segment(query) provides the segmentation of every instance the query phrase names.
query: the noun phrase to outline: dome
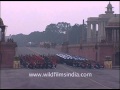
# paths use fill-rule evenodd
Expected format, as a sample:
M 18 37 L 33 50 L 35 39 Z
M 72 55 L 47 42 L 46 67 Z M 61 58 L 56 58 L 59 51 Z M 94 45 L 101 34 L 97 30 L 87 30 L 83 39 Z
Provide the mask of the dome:
M 0 17 L 0 26 L 3 26 L 4 24 L 2 19 Z
M 120 17 L 112 17 L 108 22 L 107 26 L 120 26 Z
M 110 2 L 109 3 L 107 6 L 107 8 L 113 8 Z

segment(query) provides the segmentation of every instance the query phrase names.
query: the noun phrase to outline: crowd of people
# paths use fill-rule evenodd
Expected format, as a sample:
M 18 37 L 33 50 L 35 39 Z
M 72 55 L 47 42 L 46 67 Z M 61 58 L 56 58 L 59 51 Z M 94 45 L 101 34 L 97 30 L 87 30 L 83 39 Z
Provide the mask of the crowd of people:
M 34 68 L 41 69 L 45 69 L 52 68 L 50 69 L 55 68 L 57 67 L 57 60 L 55 55 L 50 55 L 46 56 L 42 55 L 21 55 L 16 58 L 21 61 L 20 62 L 21 67 L 25 68 L 36 69 Z
M 77 56 L 73 56 L 65 54 L 58 54 L 54 55 L 45 55 L 47 56 L 43 55 L 21 55 L 17 57 L 16 56 L 16 60 L 20 61 L 20 65 L 18 65 L 22 68 L 25 68 L 36 69 L 34 68 L 39 69 L 47 69 L 51 68 L 50 69 L 58 67 L 57 66 L 57 64 L 63 64 L 74 67 L 86 68 L 93 69 L 97 69 L 104 68 L 104 65 L 99 62 L 91 60 L 89 60 L 84 57 Z

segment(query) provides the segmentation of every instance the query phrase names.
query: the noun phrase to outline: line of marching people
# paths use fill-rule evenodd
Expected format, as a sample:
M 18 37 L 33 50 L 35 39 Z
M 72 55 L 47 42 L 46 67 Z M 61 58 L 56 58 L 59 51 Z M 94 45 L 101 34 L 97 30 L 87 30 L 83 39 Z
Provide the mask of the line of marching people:
M 79 67 L 85 69 L 85 68 L 92 69 L 97 69 L 104 68 L 104 64 L 103 66 L 101 63 L 91 60 L 80 60 L 68 59 L 64 59 L 65 60 L 62 59 L 60 60 L 64 60 L 62 62 L 62 64 L 64 64 L 75 67 Z
M 61 54 L 57 54 L 57 55 L 59 59 L 59 63 L 68 65 L 74 67 L 78 67 L 82 68 L 86 69 L 84 68 L 93 69 L 97 69 L 104 68 L 104 65 L 101 63 L 96 61 L 85 59 L 87 58 L 79 57 L 75 57 L 68 55 Z
M 36 69 L 34 68 L 39 69 L 45 69 L 43 68 L 47 69 L 49 68 L 53 69 L 51 68 L 56 68 L 57 64 L 57 60 L 55 55 L 47 55 L 49 56 L 41 55 L 21 55 L 15 58 L 17 59 L 15 60 L 20 61 L 20 68 L 25 68 Z

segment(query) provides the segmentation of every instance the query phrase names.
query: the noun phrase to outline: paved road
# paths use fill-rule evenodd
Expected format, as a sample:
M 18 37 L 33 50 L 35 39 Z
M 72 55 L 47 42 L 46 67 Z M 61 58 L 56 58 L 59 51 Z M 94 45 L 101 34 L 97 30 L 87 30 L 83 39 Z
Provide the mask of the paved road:
M 119 83 L 119 72 L 118 70 L 100 69 L 99 70 L 95 69 L 87 69 L 73 68 L 73 67 L 61 64 L 59 64 L 56 69 L 2 69 L 1 72 L 1 84 L 0 88 L 5 89 L 40 89 L 64 89 L 62 88 L 69 89 L 118 89 L 120 88 Z M 73 73 L 73 72 L 81 74 L 82 73 L 91 73 L 92 76 L 90 77 L 29 77 L 29 73 L 50 73 L 48 72 L 68 73 Z M 42 53 L 46 54 L 50 53 L 50 51 L 43 51 L 45 50 L 44 48 L 42 52 L 41 50 L 40 52 L 41 48 L 21 48 L 23 47 L 16 49 L 18 50 L 16 54 L 16 55 L 30 53 L 28 54 L 33 54 L 33 53 L 37 54 Z M 58 54 L 58 51 L 54 50 L 52 51 L 55 51 L 51 53 L 53 53 L 57 52 Z
M 34 54 L 39 55 L 37 54 L 44 55 L 49 55 L 47 54 L 53 55 L 59 53 L 57 54 L 61 53 L 63 52 L 61 52 L 51 48 L 50 49 L 48 48 L 49 49 L 45 48 L 33 47 L 19 47 L 17 48 L 16 49 L 16 56 L 21 55 L 30 54 Z

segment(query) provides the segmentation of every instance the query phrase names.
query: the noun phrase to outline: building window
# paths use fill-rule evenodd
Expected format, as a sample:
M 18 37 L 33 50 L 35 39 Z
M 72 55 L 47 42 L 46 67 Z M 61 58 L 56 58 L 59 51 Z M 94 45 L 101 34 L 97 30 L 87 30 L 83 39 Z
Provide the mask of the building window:
M 93 24 L 91 24 L 91 30 L 93 30 Z
M 96 31 L 98 31 L 98 24 L 96 24 Z

